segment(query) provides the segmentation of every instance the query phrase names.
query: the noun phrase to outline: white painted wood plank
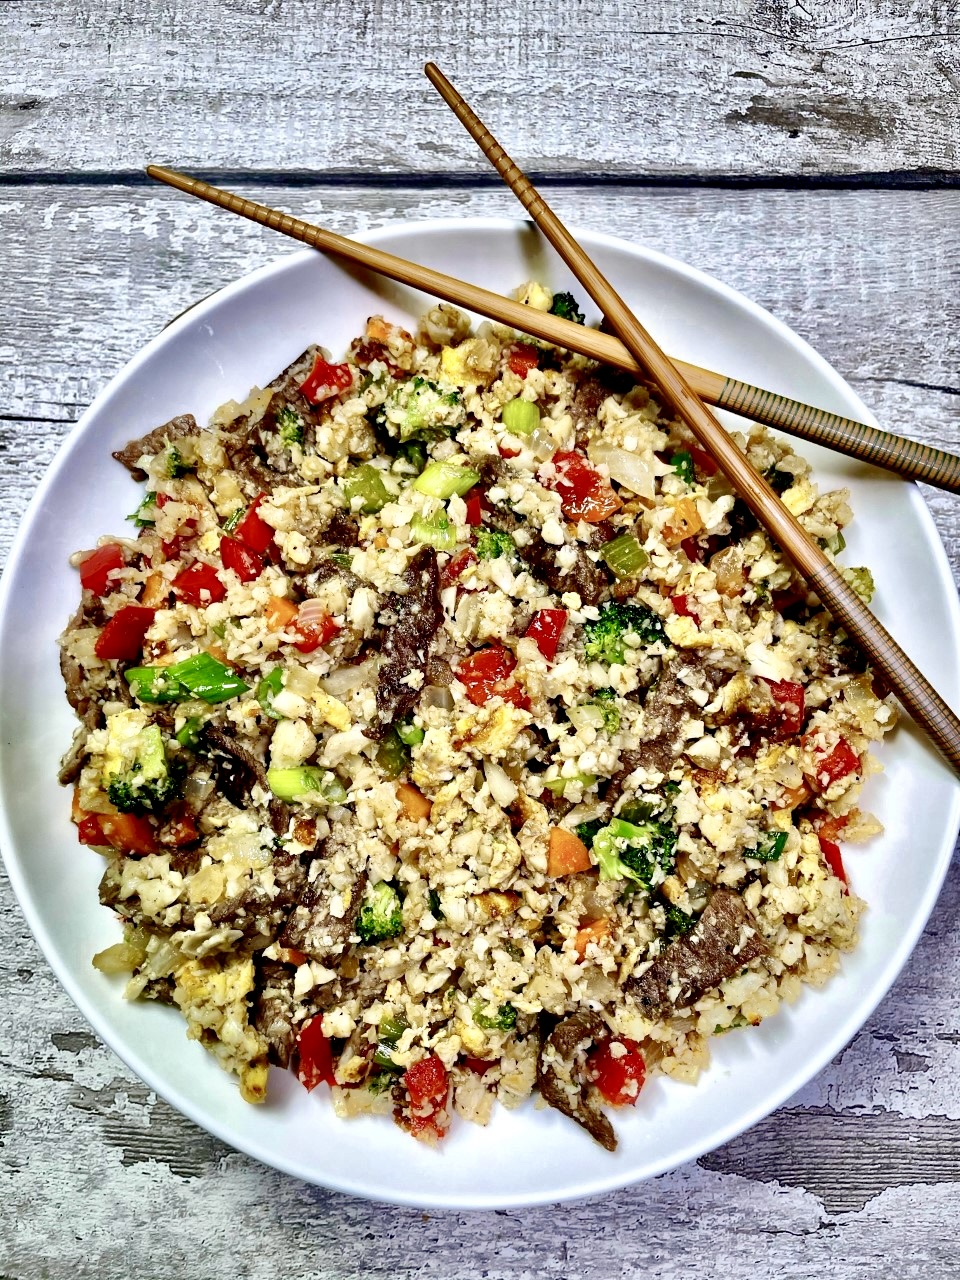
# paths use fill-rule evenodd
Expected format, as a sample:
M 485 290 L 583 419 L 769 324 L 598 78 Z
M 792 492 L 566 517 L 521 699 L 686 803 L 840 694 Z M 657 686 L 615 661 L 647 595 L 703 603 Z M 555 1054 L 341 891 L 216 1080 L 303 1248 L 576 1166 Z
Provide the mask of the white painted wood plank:
M 608 1280 L 615 1276 L 715 1276 L 831 1274 L 842 1280 L 914 1271 L 936 1279 L 954 1275 L 960 1228 L 955 1182 L 960 1176 L 960 1111 L 955 1086 L 960 1040 L 960 871 L 953 871 L 921 944 L 892 992 L 852 1045 L 776 1117 L 694 1166 L 591 1204 L 471 1217 L 386 1209 L 311 1189 L 226 1150 L 150 1095 L 88 1031 L 39 954 L 0 874 L 0 1277 L 16 1280 L 152 1277 L 212 1280 L 308 1274 L 326 1279 L 408 1277 Z M 960 197 L 956 194 L 569 190 L 556 193 L 555 204 L 572 222 L 633 237 L 704 266 L 777 312 L 848 376 L 889 426 L 956 449 L 960 443 L 960 305 L 954 285 L 960 253 Z M 284 250 L 282 240 L 165 192 L 37 188 L 0 195 L 0 294 L 6 301 L 0 340 L 0 549 L 5 550 L 24 503 L 71 419 L 139 345 L 187 303 Z M 515 212 L 506 193 L 341 190 L 305 192 L 249 190 L 344 231 L 401 216 Z M 956 572 L 960 565 L 960 512 L 955 499 L 927 490 Z
M 520 163 L 537 171 L 622 174 L 795 175 L 958 169 L 960 155 L 955 113 L 960 69 L 956 7 L 938 0 L 915 0 L 910 5 L 832 0 L 810 6 L 775 0 L 731 4 L 723 0 L 652 0 L 636 6 L 617 0 L 544 1 L 505 8 L 488 0 L 461 0 L 441 7 L 429 0 L 333 0 L 319 8 L 299 0 L 198 0 L 187 7 L 165 0 L 51 5 L 40 0 L 7 0 L 0 8 L 0 167 L 28 172 L 138 169 L 149 159 L 206 167 L 259 170 L 480 172 L 485 164 L 421 75 L 423 62 L 433 58 L 446 70 Z

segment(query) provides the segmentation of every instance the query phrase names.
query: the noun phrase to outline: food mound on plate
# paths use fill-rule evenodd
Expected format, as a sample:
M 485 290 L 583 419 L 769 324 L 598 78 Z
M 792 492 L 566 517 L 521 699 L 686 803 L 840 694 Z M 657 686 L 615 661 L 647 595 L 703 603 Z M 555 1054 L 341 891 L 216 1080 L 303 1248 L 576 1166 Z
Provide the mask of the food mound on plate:
M 896 719 L 861 660 L 693 439 L 626 376 L 488 324 L 472 335 L 466 316 L 443 305 L 425 314 L 416 337 L 376 316 L 339 364 L 313 346 L 266 388 L 220 408 L 206 430 L 184 414 L 115 454 L 146 487 L 128 532 L 75 555 L 83 597 L 61 641 L 65 689 L 82 725 L 62 767 L 80 839 L 106 859 L 99 896 L 123 922 L 123 939 L 94 958 L 103 973 L 127 975 L 126 996 L 177 1005 L 189 1030 L 238 1079 L 246 1100 L 264 1099 L 270 1063 L 294 1069 L 308 1090 L 322 1085 L 339 1115 L 385 1114 L 422 1140 L 440 1140 L 456 1114 L 484 1125 L 496 1100 L 512 1109 L 535 1092 L 613 1151 L 617 1142 L 605 1107 L 632 1106 L 652 1072 L 693 1083 L 707 1064 L 710 1037 L 759 1021 L 837 971 L 840 953 L 853 947 L 863 902 L 848 889 L 839 843 L 874 836 L 880 825 L 856 806 L 862 782 L 876 767 L 867 752 Z M 809 533 L 835 555 L 851 515 L 843 490 L 818 495 L 805 461 L 758 428 L 744 448 Z M 518 293 L 529 305 L 580 318 L 573 300 L 530 283 Z M 866 568 L 843 572 L 865 597 L 873 588 Z

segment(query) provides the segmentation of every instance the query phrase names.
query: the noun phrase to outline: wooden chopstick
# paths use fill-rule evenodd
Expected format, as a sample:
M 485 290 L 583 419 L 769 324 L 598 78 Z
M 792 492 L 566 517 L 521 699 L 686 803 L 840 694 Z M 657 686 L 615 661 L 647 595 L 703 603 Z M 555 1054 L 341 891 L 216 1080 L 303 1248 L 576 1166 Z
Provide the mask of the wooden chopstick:
M 146 172 L 159 181 L 338 257 L 343 258 L 563 348 L 622 369 L 643 380 L 647 376 L 621 341 L 616 337 L 528 307 L 490 291 L 344 237 L 169 168 L 151 165 Z M 960 494 L 960 457 L 683 361 L 671 361 L 700 398 L 713 405 L 910 478 Z
M 641 366 L 649 373 L 667 402 L 719 464 L 741 498 L 789 556 L 838 623 L 856 641 L 920 727 L 924 729 L 956 773 L 960 776 L 960 721 L 861 600 L 760 475 L 679 372 L 645 330 L 604 276 L 444 75 L 432 63 L 425 66 L 427 76 L 599 308 Z

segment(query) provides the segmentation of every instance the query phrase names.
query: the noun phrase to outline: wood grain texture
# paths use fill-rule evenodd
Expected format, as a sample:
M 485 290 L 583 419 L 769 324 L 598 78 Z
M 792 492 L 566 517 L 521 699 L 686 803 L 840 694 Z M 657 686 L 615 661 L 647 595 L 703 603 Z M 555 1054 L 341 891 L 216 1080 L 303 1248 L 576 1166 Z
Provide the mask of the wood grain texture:
M 429 0 L 332 0 L 320 9 L 304 0 L 199 0 L 186 6 L 163 0 L 50 4 L 40 0 L 5 0 L 0 12 L 0 168 L 28 173 L 135 170 L 151 160 L 210 169 L 266 169 L 284 172 L 475 173 L 481 168 L 421 76 L 424 62 L 433 57 L 457 82 L 524 167 L 531 172 L 631 175 L 812 175 L 940 171 L 956 174 L 960 163 L 955 101 L 960 84 L 960 19 L 948 0 L 831 0 L 805 5 L 789 0 L 598 0 L 503 7 L 488 0 L 464 0 L 442 7 Z M 610 128 L 611 97 L 616 101 L 617 127 Z
M 271 1280 L 278 1275 L 340 1280 L 483 1280 L 610 1280 L 621 1275 L 665 1278 L 830 1275 L 846 1280 L 891 1276 L 953 1277 L 960 1243 L 960 1103 L 955 1086 L 960 1058 L 960 870 L 954 868 L 923 938 L 896 986 L 852 1044 L 781 1112 L 721 1150 L 662 1178 L 588 1204 L 469 1216 L 384 1208 L 320 1191 L 263 1168 L 201 1132 L 146 1090 L 86 1028 L 37 949 L 0 873 L 0 1275 L 8 1280 L 170 1280 Z M 703 266 L 775 311 L 838 367 L 890 428 L 955 450 L 960 442 L 960 193 L 603 190 L 571 185 L 550 198 L 572 223 L 634 238 Z M 39 186 L 0 192 L 0 298 L 0 554 L 5 554 L 29 493 L 80 410 L 141 344 L 185 305 L 289 248 L 282 240 L 165 192 Z M 400 217 L 514 212 L 509 193 L 349 187 L 300 191 L 250 186 L 248 193 L 344 232 Z M 960 569 L 960 511 L 954 498 L 926 491 L 956 572 Z

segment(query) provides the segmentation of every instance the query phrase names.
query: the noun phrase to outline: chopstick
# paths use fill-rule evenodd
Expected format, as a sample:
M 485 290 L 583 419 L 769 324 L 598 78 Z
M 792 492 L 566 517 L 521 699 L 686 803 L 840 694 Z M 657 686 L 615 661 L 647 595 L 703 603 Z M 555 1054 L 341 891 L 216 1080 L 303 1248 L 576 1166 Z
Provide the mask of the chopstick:
M 148 175 L 177 189 L 280 232 L 296 240 L 362 266 L 558 346 L 624 370 L 643 380 L 647 376 L 619 338 L 528 307 L 485 289 L 352 240 L 164 166 L 149 165 Z M 699 397 L 712 405 L 912 479 L 960 494 L 960 457 L 683 361 L 671 361 Z
M 654 381 L 667 402 L 719 464 L 724 473 L 758 520 L 766 527 L 840 625 L 856 641 L 920 727 L 924 729 L 956 773 L 960 776 L 960 721 L 861 600 L 760 475 L 624 303 L 615 290 L 460 95 L 433 63 L 425 67 L 427 76 L 604 315 L 634 357 Z

